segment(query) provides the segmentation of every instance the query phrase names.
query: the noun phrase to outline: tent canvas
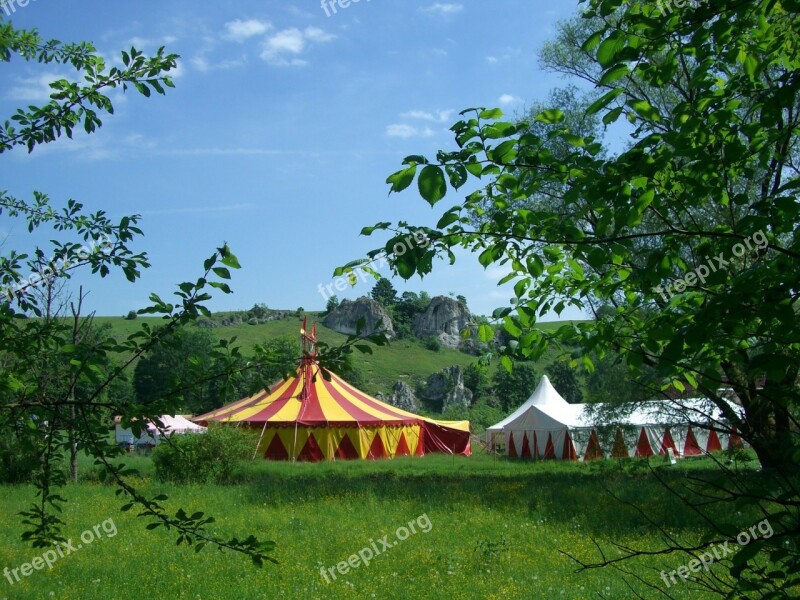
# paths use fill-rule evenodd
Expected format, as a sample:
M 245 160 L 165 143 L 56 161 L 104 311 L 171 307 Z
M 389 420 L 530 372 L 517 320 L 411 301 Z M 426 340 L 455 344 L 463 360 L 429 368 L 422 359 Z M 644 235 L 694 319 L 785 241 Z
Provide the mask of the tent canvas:
M 351 385 L 337 375 L 322 368 L 316 360 L 314 334 L 307 336 L 303 327 L 304 344 L 309 345 L 298 368 L 293 376 L 253 395 L 195 418 L 201 425 L 212 421 L 249 426 L 261 431 L 255 454 L 269 459 L 284 460 L 319 461 L 324 460 L 393 458 L 397 456 L 421 456 L 433 452 L 467 456 L 471 455 L 469 421 L 442 421 L 420 416 L 381 402 Z
M 131 429 L 123 428 L 119 422 L 115 423 L 115 437 L 117 444 L 121 444 L 129 446 L 156 446 L 164 436 L 173 435 L 179 435 L 187 433 L 204 433 L 206 428 L 191 421 L 179 415 L 174 416 L 164 415 L 158 418 L 164 426 L 160 434 L 158 429 L 154 423 L 150 422 L 147 425 L 147 431 L 142 433 L 141 437 L 136 438 Z
M 707 400 L 654 401 L 641 403 L 631 413 L 604 427 L 596 426 L 591 415 L 601 405 L 571 404 L 558 394 L 547 377 L 543 376 L 537 387 L 528 399 L 509 416 L 486 430 L 487 442 L 492 448 L 501 447 L 510 457 L 553 458 L 588 460 L 601 457 L 646 456 L 665 453 L 671 448 L 677 456 L 690 456 L 720 449 L 731 442 L 732 437 L 722 432 L 728 431 L 717 407 Z

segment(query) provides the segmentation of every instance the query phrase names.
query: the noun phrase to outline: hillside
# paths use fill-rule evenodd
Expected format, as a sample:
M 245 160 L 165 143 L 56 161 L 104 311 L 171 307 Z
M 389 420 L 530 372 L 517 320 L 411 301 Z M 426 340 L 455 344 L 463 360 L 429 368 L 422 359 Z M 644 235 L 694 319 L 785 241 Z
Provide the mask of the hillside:
M 438 351 L 431 351 L 424 347 L 420 341 L 412 339 L 391 341 L 388 346 L 375 348 L 372 355 L 355 352 L 354 363 L 363 373 L 367 382 L 365 391 L 371 394 L 379 392 L 387 393 L 398 379 L 407 381 L 424 379 L 433 373 L 454 365 L 465 367 L 476 361 L 477 357 L 445 348 Z M 245 354 L 250 354 L 254 345 L 281 336 L 298 337 L 302 320 L 299 316 L 253 325 L 247 324 L 219 326 L 210 330 L 220 338 L 236 337 Z M 137 330 L 143 321 L 155 326 L 163 321 L 158 318 L 139 317 L 135 320 L 127 320 L 121 317 L 96 317 L 96 325 L 109 324 L 113 335 L 122 338 Z M 309 326 L 316 321 L 318 340 L 335 346 L 344 342 L 347 337 L 322 325 L 320 312 L 307 314 Z M 553 329 L 560 326 L 565 322 L 541 323 L 542 329 Z M 549 364 L 556 355 L 549 353 L 541 364 Z

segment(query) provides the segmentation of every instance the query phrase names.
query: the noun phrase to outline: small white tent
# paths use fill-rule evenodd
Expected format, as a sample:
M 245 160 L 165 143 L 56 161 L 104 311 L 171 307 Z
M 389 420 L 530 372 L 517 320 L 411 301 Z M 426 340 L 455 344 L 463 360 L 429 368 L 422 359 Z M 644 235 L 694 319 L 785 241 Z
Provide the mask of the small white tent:
M 727 430 L 718 409 L 706 400 L 655 401 L 642 403 L 630 414 L 609 425 L 599 427 L 594 424 L 591 415 L 601 405 L 573 404 L 566 402 L 554 388 L 547 377 L 543 376 L 530 398 L 505 419 L 485 430 L 490 449 L 503 449 L 508 456 L 532 459 L 548 459 L 589 460 L 594 458 L 639 456 L 643 457 L 666 453 L 670 448 L 678 456 L 692 456 L 723 449 L 723 444 L 733 445 L 741 442 L 737 436 L 721 433 Z
M 205 433 L 206 428 L 196 424 L 179 415 L 175 416 L 164 415 L 159 417 L 163 427 L 161 433 L 154 423 L 150 422 L 147 425 L 147 430 L 142 432 L 141 437 L 137 438 L 130 429 L 126 429 L 121 426 L 118 419 L 115 419 L 115 437 L 117 444 L 128 446 L 154 446 L 158 444 L 160 440 L 169 435 L 178 435 L 188 433 Z

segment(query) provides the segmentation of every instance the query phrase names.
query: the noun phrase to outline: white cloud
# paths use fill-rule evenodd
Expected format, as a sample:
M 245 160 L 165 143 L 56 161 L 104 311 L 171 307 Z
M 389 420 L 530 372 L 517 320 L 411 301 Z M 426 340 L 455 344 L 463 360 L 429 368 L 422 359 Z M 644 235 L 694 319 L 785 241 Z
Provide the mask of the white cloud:
M 498 102 L 502 105 L 509 105 L 521 102 L 521 98 L 510 94 L 503 94 L 498 98 Z
M 242 20 L 238 19 L 225 24 L 225 37 L 238 42 L 242 42 L 254 36 L 262 35 L 272 29 L 271 23 L 255 19 Z
M 500 62 L 504 62 L 513 59 L 517 57 L 521 54 L 521 50 L 518 48 L 513 48 L 509 47 L 504 50 L 502 54 L 498 55 L 490 55 L 486 56 L 485 60 L 490 64 L 496 64 Z
M 403 139 L 408 139 L 414 137 L 429 137 L 433 135 L 434 131 L 428 127 L 420 128 L 407 124 L 392 124 L 386 127 L 386 135 L 390 137 L 397 137 Z
M 191 59 L 192 66 L 197 70 L 201 72 L 207 72 L 217 70 L 227 70 L 243 66 L 247 62 L 245 56 L 238 59 L 223 60 L 218 62 L 209 62 L 203 55 L 199 55 Z
M 413 110 L 400 114 L 401 118 L 410 119 L 415 119 L 441 123 L 447 123 L 454 111 L 450 109 L 448 110 L 440 110 L 433 112 L 418 110 Z
M 308 61 L 297 57 L 305 51 L 310 43 L 322 43 L 332 41 L 336 37 L 319 28 L 310 26 L 303 30 L 296 28 L 285 29 L 270 36 L 264 41 L 260 57 L 267 62 L 276 66 L 304 66 Z
M 464 7 L 462 4 L 454 3 L 438 3 L 438 2 L 420 10 L 426 13 L 435 13 L 444 16 L 451 16 L 462 11 Z
M 134 47 L 138 50 L 153 49 L 163 46 L 166 46 L 175 43 L 179 39 L 176 37 L 171 35 L 167 35 L 159 38 L 145 38 L 136 36 L 128 40 L 124 45 Z
M 309 41 L 321 43 L 330 41 L 334 40 L 336 36 L 332 34 L 326 32 L 320 28 L 309 26 L 304 30 L 305 36 Z
M 7 92 L 6 97 L 11 100 L 22 101 L 47 102 L 54 91 L 50 86 L 50 83 L 62 79 L 67 79 L 65 75 L 54 73 L 44 74 L 35 77 L 17 79 L 17 85 L 12 86 Z

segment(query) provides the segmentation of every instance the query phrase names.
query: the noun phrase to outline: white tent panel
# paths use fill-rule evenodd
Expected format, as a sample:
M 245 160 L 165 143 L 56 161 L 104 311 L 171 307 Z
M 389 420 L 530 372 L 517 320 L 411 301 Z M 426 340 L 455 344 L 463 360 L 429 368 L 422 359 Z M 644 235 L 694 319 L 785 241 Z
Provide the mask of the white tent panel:
M 565 441 L 569 435 L 577 458 L 583 461 L 592 433 L 596 428 L 593 410 L 602 405 L 570 404 L 559 395 L 547 377 L 543 376 L 531 396 L 509 416 L 486 430 L 487 441 L 493 448 L 497 440 L 504 439 L 506 453 L 511 452 L 510 443 L 512 433 L 516 457 L 523 456 L 525 435 L 531 457 L 543 457 L 547 455 L 548 438 L 552 441 L 554 455 L 560 459 L 569 452 L 569 445 L 565 453 Z M 630 457 L 636 454 L 643 433 L 653 454 L 657 455 L 670 444 L 665 444 L 666 431 L 670 433 L 677 455 L 683 455 L 690 424 L 702 453 L 707 451 L 710 427 L 726 427 L 721 412 L 713 403 L 703 398 L 674 401 L 654 401 L 641 403 L 629 415 L 610 425 L 619 425 Z M 610 456 L 613 444 L 606 435 L 599 445 L 606 456 Z M 727 447 L 729 436 L 717 433 L 723 449 Z

